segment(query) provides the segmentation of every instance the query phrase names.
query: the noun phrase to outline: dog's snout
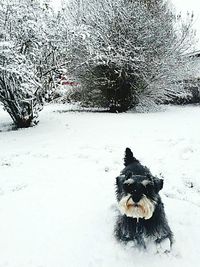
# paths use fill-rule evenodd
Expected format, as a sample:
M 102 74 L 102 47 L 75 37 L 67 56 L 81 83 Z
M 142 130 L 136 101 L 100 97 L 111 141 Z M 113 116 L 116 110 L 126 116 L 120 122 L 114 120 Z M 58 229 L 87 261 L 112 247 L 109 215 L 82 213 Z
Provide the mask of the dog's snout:
M 134 203 L 136 204 L 141 200 L 142 196 L 140 195 L 132 195 L 131 197 Z
M 136 184 L 135 184 L 132 189 L 131 193 L 131 197 L 134 203 L 137 203 L 141 200 L 143 192 L 140 187 L 140 185 Z
M 123 186 L 125 193 L 129 194 L 130 197 L 134 203 L 136 203 L 140 202 L 140 201 L 145 193 L 145 188 L 143 184 L 139 182 L 135 182 L 134 180 L 134 182 L 128 181 L 129 182 L 125 182 Z

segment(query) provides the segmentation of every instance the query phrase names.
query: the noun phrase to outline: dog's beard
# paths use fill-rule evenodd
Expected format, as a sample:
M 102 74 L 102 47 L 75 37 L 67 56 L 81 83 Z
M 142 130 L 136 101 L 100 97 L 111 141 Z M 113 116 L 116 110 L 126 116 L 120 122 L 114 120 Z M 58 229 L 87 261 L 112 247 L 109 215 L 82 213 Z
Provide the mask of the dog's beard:
M 122 198 L 119 202 L 119 209 L 123 216 L 124 214 L 128 217 L 137 218 L 142 218 L 146 219 L 146 220 L 151 218 L 155 209 L 155 202 L 149 199 L 144 195 L 143 196 L 139 202 L 135 203 L 134 202 L 132 199 L 130 194 L 128 194 L 128 195 Z

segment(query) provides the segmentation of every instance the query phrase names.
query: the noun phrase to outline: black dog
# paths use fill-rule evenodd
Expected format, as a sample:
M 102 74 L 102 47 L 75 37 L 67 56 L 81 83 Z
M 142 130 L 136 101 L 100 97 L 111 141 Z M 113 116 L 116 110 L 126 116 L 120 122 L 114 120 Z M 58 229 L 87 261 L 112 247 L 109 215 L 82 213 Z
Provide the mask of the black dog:
M 126 148 L 124 162 L 125 167 L 116 179 L 117 188 L 116 189 L 117 199 L 120 212 L 119 216 L 118 216 L 115 228 L 115 235 L 118 240 L 127 242 L 130 241 L 134 241 L 138 246 L 146 248 L 147 242 L 152 241 L 158 244 L 168 243 L 168 247 L 166 251 L 170 250 L 173 240 L 173 235 L 166 218 L 164 210 L 164 206 L 159 195 L 159 191 L 163 188 L 163 180 L 153 176 L 148 168 L 142 165 L 133 155 L 132 151 L 128 148 Z

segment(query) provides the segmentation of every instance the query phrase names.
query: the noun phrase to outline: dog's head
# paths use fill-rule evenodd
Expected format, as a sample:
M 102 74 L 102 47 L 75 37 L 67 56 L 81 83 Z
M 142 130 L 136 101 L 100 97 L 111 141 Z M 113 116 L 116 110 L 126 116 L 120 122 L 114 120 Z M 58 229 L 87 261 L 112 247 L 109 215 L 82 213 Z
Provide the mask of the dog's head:
M 129 173 L 123 174 L 117 177 L 116 179 L 117 191 L 116 189 L 117 194 L 117 198 L 120 212 L 124 215 L 134 218 L 143 218 L 147 220 L 151 218 L 154 212 L 157 202 L 159 198 L 159 192 L 163 186 L 163 180 L 153 176 L 149 174 L 145 175 L 135 175 L 130 172 Z

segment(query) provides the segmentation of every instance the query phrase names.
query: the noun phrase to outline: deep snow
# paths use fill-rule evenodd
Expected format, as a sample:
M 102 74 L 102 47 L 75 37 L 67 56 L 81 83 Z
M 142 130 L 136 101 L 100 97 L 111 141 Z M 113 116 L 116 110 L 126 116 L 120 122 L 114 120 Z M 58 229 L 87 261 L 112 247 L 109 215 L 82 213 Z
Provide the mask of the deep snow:
M 148 266 L 171 267 L 198 266 L 200 251 L 200 181 L 199 177 L 200 173 L 200 106 L 176 107 L 167 107 L 166 111 L 146 114 L 129 113 L 123 114 L 113 114 L 69 111 L 70 107 L 62 105 L 49 105 L 40 113 L 40 123 L 35 127 L 16 131 L 11 129 L 11 120 L 7 114 L 0 108 L 0 267 L 139 267 Z M 140 251 L 130 246 L 124 246 L 117 243 L 113 237 L 113 229 L 115 218 L 115 178 L 123 167 L 122 162 L 124 151 L 127 146 L 131 147 L 135 156 L 151 169 L 152 173 L 158 175 L 162 173 L 165 179 L 164 188 L 161 193 L 170 225 L 174 233 L 176 241 L 173 251 L 169 255 Z

